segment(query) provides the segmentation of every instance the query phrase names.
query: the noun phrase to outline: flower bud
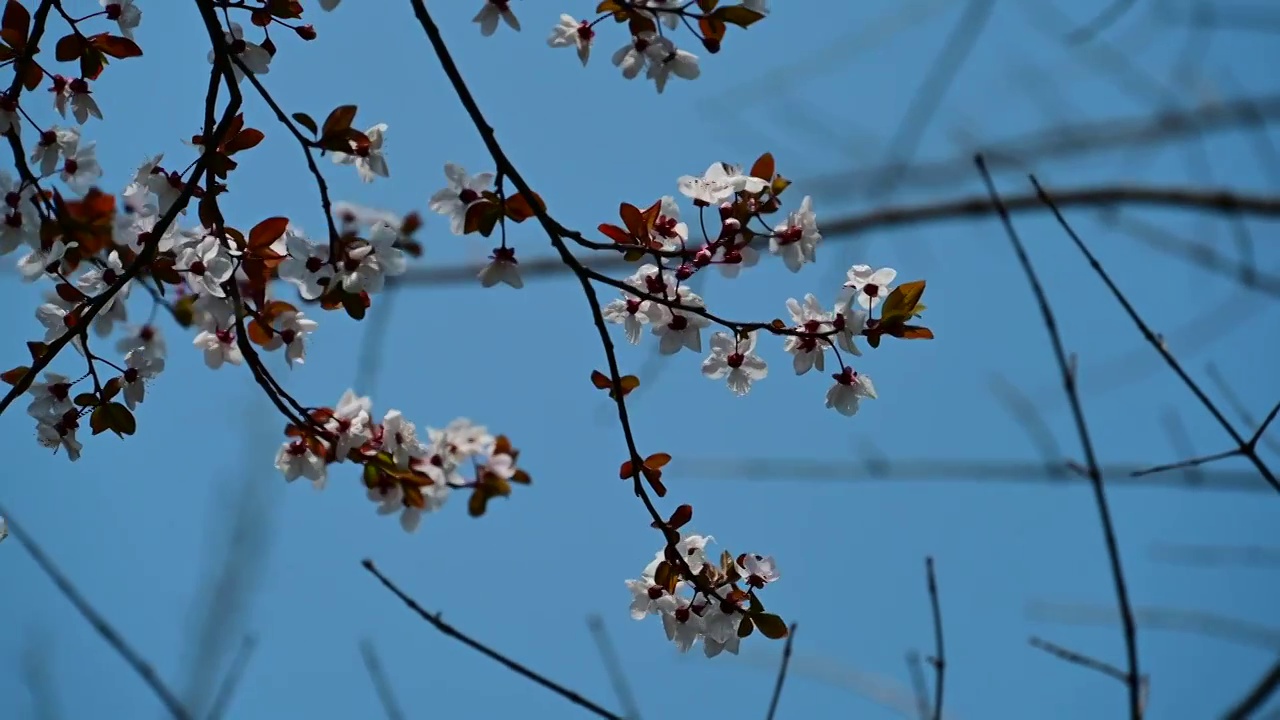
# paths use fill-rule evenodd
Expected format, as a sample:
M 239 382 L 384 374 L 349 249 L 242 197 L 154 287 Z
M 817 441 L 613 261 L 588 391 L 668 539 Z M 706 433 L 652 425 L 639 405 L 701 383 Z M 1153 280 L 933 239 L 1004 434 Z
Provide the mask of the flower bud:
M 297 26 L 295 29 L 296 34 L 302 39 L 306 41 L 316 40 L 317 34 L 312 25 L 305 25 Z

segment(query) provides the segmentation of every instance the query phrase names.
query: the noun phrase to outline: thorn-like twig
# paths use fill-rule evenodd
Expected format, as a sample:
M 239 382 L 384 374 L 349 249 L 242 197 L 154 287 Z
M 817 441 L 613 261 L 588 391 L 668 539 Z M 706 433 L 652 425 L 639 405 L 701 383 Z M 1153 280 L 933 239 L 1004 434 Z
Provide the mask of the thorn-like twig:
M 0 517 L 6 518 L 10 532 L 15 539 L 24 546 L 39 567 L 91 626 L 142 679 L 153 691 L 176 720 L 191 720 L 192 716 L 173 692 L 167 686 L 155 670 L 88 601 L 46 554 L 43 549 L 5 507 L 0 504 Z
M 367 559 L 362 562 L 363 567 L 375 577 L 411 610 L 434 628 L 446 636 L 454 639 L 504 666 L 508 669 L 556 694 L 577 706 L 609 720 L 626 720 L 621 716 L 608 710 L 575 692 L 555 682 L 464 634 L 442 620 L 439 613 L 433 614 L 428 612 L 378 570 L 372 560 Z
M 379 656 L 372 640 L 365 638 L 358 644 L 364 665 L 373 685 L 387 720 L 405 720 L 405 715 L 396 698 Z
M 929 664 L 933 666 L 935 673 L 935 678 L 933 712 L 933 720 L 942 720 L 946 662 L 942 618 L 933 557 L 926 557 L 926 563 L 927 585 L 931 608 L 935 648 L 934 655 L 928 659 Z
M 765 720 L 774 720 L 775 715 L 785 682 L 792 654 L 792 649 L 797 625 L 792 623 L 785 641 L 777 676 Z
M 1006 210 L 981 155 L 977 155 L 975 161 L 1020 264 L 1031 286 L 1045 326 L 1050 338 L 1085 457 L 1089 478 L 1103 529 L 1104 539 L 1114 586 L 1123 622 L 1128 668 L 1129 706 L 1131 720 L 1141 720 L 1141 710 L 1136 631 L 1116 537 L 1101 473 L 1077 390 L 1075 375 L 1071 369 L 1056 322 L 1045 291 Z

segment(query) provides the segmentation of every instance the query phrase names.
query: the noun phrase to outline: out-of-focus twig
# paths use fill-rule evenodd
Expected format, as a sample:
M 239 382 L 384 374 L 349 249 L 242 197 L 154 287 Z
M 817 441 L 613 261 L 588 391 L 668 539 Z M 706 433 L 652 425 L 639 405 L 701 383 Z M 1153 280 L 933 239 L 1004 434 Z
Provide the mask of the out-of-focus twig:
M 640 711 L 629 681 L 622 666 L 620 658 L 613 644 L 603 620 L 597 613 L 588 617 L 587 624 L 616 695 L 625 716 L 629 720 L 640 720 Z
M 250 661 L 257 644 L 256 638 L 250 635 L 244 637 L 222 681 L 214 695 L 212 704 L 206 716 L 206 720 L 219 720 L 224 717 L 233 699 Z
M 96 610 L 72 583 L 8 509 L 0 504 L 0 517 L 5 517 L 11 533 L 15 539 L 23 545 L 41 570 L 51 580 L 61 593 L 89 623 L 96 633 L 135 671 L 157 696 L 175 720 L 191 720 L 192 716 L 147 660 Z
M 405 720 L 406 717 L 396 697 L 372 640 L 365 638 L 358 644 L 364 665 L 373 685 L 387 720 Z

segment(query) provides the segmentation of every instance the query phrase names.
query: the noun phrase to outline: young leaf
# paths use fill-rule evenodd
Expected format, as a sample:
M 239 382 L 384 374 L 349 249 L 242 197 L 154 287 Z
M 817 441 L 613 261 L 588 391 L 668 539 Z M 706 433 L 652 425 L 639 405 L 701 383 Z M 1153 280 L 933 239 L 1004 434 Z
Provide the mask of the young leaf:
M 771 639 L 780 639 L 785 638 L 788 634 L 788 629 L 785 623 L 779 616 L 769 613 L 760 613 L 752 615 L 755 625 L 762 634 Z
M 323 128 L 321 133 L 322 137 L 330 137 L 338 134 L 350 129 L 353 121 L 358 109 L 356 105 L 345 105 L 334 108 L 324 122 Z
M 750 176 L 770 181 L 775 177 L 775 166 L 774 159 L 771 153 L 766 152 L 757 159 L 750 169 Z
M 293 120 L 310 131 L 314 135 L 318 134 L 318 127 L 316 122 L 312 117 L 305 113 L 300 112 L 296 112 L 291 115 Z

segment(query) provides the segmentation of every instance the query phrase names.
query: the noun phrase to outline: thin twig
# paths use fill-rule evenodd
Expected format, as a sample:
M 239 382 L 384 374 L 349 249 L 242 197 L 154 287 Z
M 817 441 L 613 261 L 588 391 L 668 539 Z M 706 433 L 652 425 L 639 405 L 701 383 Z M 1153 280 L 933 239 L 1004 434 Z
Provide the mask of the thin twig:
M 1110 664 L 1037 637 L 1033 636 L 1028 640 L 1031 646 L 1044 651 L 1060 659 L 1103 674 L 1127 685 L 1127 675 L 1125 671 Z M 1145 712 L 1149 687 L 1149 680 L 1147 676 L 1142 676 L 1139 681 L 1140 687 L 1140 708 Z
M 92 627 L 132 669 L 136 672 L 158 697 L 169 712 L 177 720 L 191 720 L 191 716 L 179 699 L 167 686 L 155 670 L 88 601 L 46 554 L 42 548 L 35 540 L 4 506 L 0 503 L 0 515 L 6 519 L 10 532 L 27 550 L 33 560 Z
M 1129 707 L 1131 720 L 1141 720 L 1141 710 L 1136 632 L 1114 528 L 1101 473 L 1077 390 L 1075 375 L 1071 370 L 1054 315 L 1045 292 L 1008 213 L 980 154 L 975 161 L 1022 268 L 1031 286 L 1045 326 L 1048 332 L 1085 457 L 1090 482 L 1101 521 L 1112 578 L 1124 626 L 1124 636 L 1128 665 Z
M 404 720 L 406 717 L 397 700 L 389 680 L 373 642 L 369 639 L 364 639 L 358 644 L 364 664 L 388 720 Z
M 215 694 L 213 702 L 205 720 L 218 720 L 225 715 L 247 668 L 257 644 L 256 638 L 248 634 L 243 639 L 222 681 Z
M 623 709 L 623 713 L 628 720 L 640 720 L 640 713 L 638 705 L 616 649 L 613 644 L 602 618 L 594 613 L 587 618 L 587 625 L 594 640 L 616 696 Z
M 785 641 L 780 665 L 765 720 L 773 720 L 780 700 L 792 654 L 792 648 L 797 625 L 792 623 Z
M 429 613 L 377 569 L 372 560 L 367 559 L 362 562 L 363 567 L 374 576 L 412 611 L 441 633 L 456 640 L 504 666 L 519 675 L 549 690 L 577 706 L 609 720 L 626 720 L 621 716 L 612 712 L 517 662 L 505 656 L 462 633 L 443 621 L 439 613 Z
M 1265 704 L 1280 686 L 1280 660 L 1277 660 L 1241 700 L 1229 709 L 1223 716 L 1224 720 L 1248 720 L 1252 714 Z
M 1217 406 L 1181 366 L 1157 335 L 1149 327 L 1062 214 L 1053 197 L 1048 194 L 1034 176 L 1030 176 L 1030 181 L 1036 189 L 1036 193 L 1052 212 L 1056 220 L 1087 260 L 1092 268 L 1138 328 L 1144 338 L 1161 356 L 1169 366 L 1234 441 L 1240 453 L 1247 457 L 1257 470 L 1273 489 L 1280 493 L 1280 482 L 1256 451 L 1258 434 L 1249 440 L 1244 439 Z M 1265 420 L 1260 429 L 1264 430 L 1270 419 Z M 1270 418 L 1280 411 L 1278 404 Z
M 944 684 L 946 665 L 942 618 L 933 557 L 926 557 L 926 563 L 927 583 L 931 609 L 934 634 L 935 654 L 927 660 L 935 671 L 935 688 L 933 710 L 933 720 L 941 720 L 942 715 L 944 692 Z

